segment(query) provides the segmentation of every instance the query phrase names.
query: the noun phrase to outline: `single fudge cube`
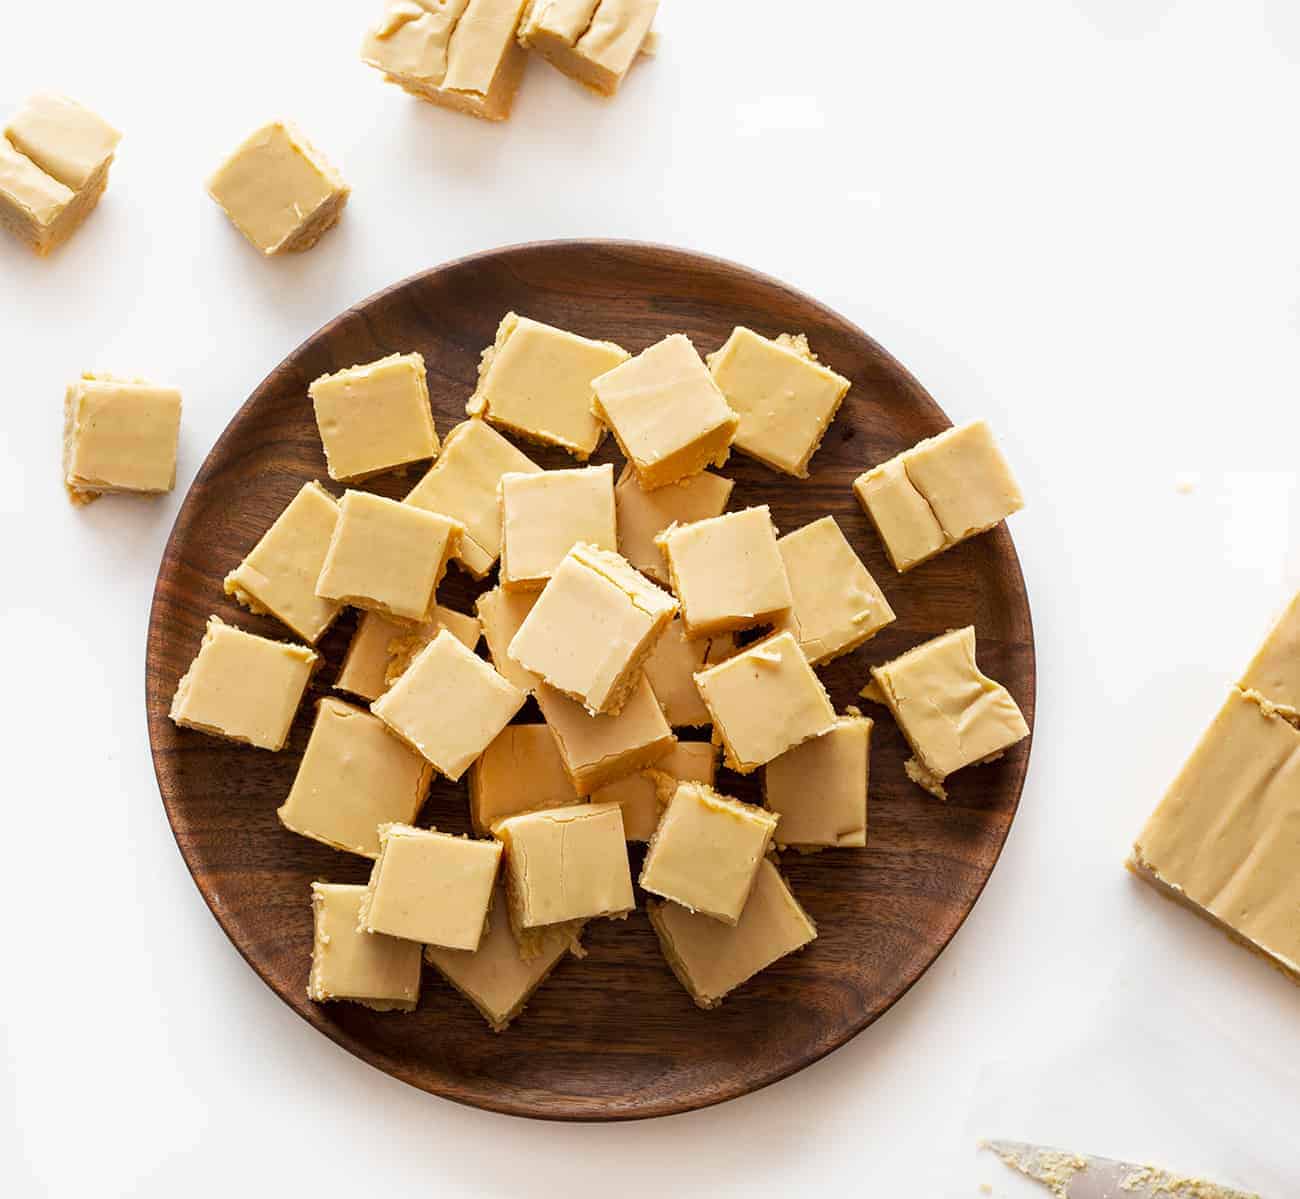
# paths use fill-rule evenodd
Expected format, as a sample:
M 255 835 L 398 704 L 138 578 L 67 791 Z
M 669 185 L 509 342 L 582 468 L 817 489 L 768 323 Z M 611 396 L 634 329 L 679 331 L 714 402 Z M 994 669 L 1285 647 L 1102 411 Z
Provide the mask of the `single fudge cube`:
M 890 461 L 858 477 L 853 486 L 861 504 L 877 528 L 894 565 L 901 573 L 964 540 L 990 529 L 1024 506 L 1023 496 L 985 421 L 975 421 L 921 442 Z
M 635 905 L 620 808 L 617 804 L 582 804 L 509 816 L 495 824 L 492 832 L 505 845 L 506 873 L 512 923 L 517 929 L 524 930 L 595 917 L 624 917 Z
M 65 392 L 63 466 L 65 487 L 72 502 L 86 505 L 106 493 L 163 494 L 174 488 L 182 402 L 179 390 L 87 372 Z
M 385 689 L 393 684 L 406 671 L 417 656 L 444 628 L 471 651 L 475 650 L 481 634 L 481 624 L 476 618 L 438 604 L 433 619 L 414 626 L 409 625 L 399 628 L 397 635 L 390 640 L 388 658 L 384 673 Z
M 437 456 L 438 445 L 427 387 L 425 364 L 420 353 L 397 354 L 316 378 L 308 388 L 331 479 L 353 483 L 395 468 Z
M 366 933 L 358 928 L 358 913 L 366 892 L 365 886 L 314 882 L 311 886 L 315 933 L 307 994 L 313 1002 L 352 1001 L 379 1011 L 410 1011 L 417 1007 L 421 969 L 421 946 L 416 942 Z
M 694 675 L 696 683 L 723 744 L 728 767 L 740 773 L 749 773 L 801 743 L 830 729 L 836 717 L 823 686 L 789 632 L 769 636 L 721 663 Z
M 510 312 L 501 321 L 494 344 L 483 351 L 476 390 L 467 405 L 467 412 L 539 444 L 557 445 L 585 461 L 598 446 L 605 430 L 592 412 L 592 379 L 628 359 L 628 353 L 614 343 L 589 339 Z
M 775 622 L 787 613 L 792 603 L 791 588 L 768 507 L 763 505 L 680 526 L 671 527 L 657 538 L 669 569 L 672 586 L 681 603 L 682 616 L 687 635 L 693 639 Z
M 318 655 L 307 647 L 270 640 L 225 624 L 217 616 L 210 616 L 200 650 L 177 686 L 169 716 L 178 725 L 275 752 L 282 749 L 311 673 L 319 661 Z
M 457 548 L 464 527 L 450 518 L 373 494 L 349 490 L 340 501 L 338 518 L 316 587 L 318 597 L 412 621 L 431 620 L 436 606 L 435 595 L 449 559 Z
M 541 593 L 533 591 L 508 591 L 499 586 L 478 596 L 475 605 L 491 659 L 498 672 L 526 694 L 532 694 L 540 680 L 509 657 L 508 648 Z
M 541 712 L 557 743 L 567 771 L 578 794 L 584 796 L 617 779 L 653 764 L 673 747 L 675 739 L 649 683 L 643 678 L 618 714 L 593 716 L 580 704 L 543 683 L 539 684 L 535 693 Z
M 660 0 L 533 0 L 518 33 L 521 45 L 540 54 L 561 72 L 599 94 L 611 96 L 616 93 L 631 65 L 643 51 Z
M 643 489 L 652 490 L 697 474 L 710 464 L 720 467 L 726 462 L 739 419 L 727 404 L 692 343 L 682 334 L 673 334 L 593 381 L 595 414 L 610 428 L 626 458 L 633 465 Z
M 44 92 L 32 97 L 8 123 L 0 140 L 0 227 L 7 227 L 43 255 L 65 241 L 95 207 L 106 186 L 109 172 L 121 134 L 91 111 L 69 99 Z
M 305 483 L 241 563 L 225 577 L 224 591 L 253 612 L 272 615 L 309 643 L 313 645 L 333 622 L 343 605 L 316 595 L 315 587 L 329 548 L 338 516 L 338 503 L 317 481 Z
M 1242 675 L 1239 686 L 1243 691 L 1257 693 L 1264 703 L 1293 720 L 1300 714 L 1300 594 L 1296 594 L 1280 617 Z
M 554 737 L 546 724 L 514 724 L 505 727 L 470 767 L 469 784 L 471 819 L 475 833 L 486 835 L 497 821 L 524 811 L 575 804 L 579 798 L 565 767 Z
M 473 950 L 478 947 L 485 925 L 501 859 L 502 845 L 495 840 L 475 840 L 394 823 L 379 828 L 380 848 L 359 913 L 359 925 L 366 933 L 386 935 L 453 949 Z
M 777 621 L 776 629 L 793 633 L 811 664 L 819 665 L 854 650 L 895 620 L 895 615 L 883 593 L 853 549 L 832 516 L 825 516 L 777 540 L 794 601 L 788 614 Z
M 873 722 L 851 709 L 826 732 L 799 745 L 769 762 L 764 770 L 763 791 L 766 805 L 781 817 L 775 838 L 779 848 L 793 847 L 806 853 L 829 847 L 861 847 L 867 844 L 867 799 L 870 740 Z
M 508 118 L 527 57 L 515 38 L 526 0 L 388 0 L 382 21 L 367 33 L 362 48 L 362 61 L 383 73 L 386 79 L 427 102 L 496 122 Z
M 1139 876 L 1203 916 L 1300 983 L 1300 872 L 1297 868 L 1296 830 L 1300 825 L 1300 732 L 1273 709 L 1235 688 L 1136 841 L 1130 865 Z
M 767 339 L 747 328 L 737 327 L 722 347 L 708 358 L 709 369 L 729 405 L 740 416 L 733 447 L 777 470 L 801 478 L 808 477 L 808 465 L 850 386 L 850 381 L 820 364 L 802 334 Z
M 712 786 L 716 773 L 717 749 L 709 742 L 679 742 L 649 768 L 627 776 L 598 789 L 590 798 L 594 803 L 618 803 L 622 809 L 625 836 L 628 841 L 648 842 L 659 822 L 662 811 L 681 781 L 693 781 Z
M 555 936 L 546 937 L 535 956 L 526 959 L 507 919 L 508 902 L 504 886 L 499 885 L 494 896 L 487 927 L 476 951 L 455 950 L 436 946 L 425 946 L 424 959 L 478 1009 L 494 1032 L 502 1032 L 520 1015 L 531 996 L 572 946 L 571 937 Z
M 482 420 L 472 419 L 455 426 L 445 437 L 439 458 L 403 502 L 451 517 L 466 526 L 456 558 L 474 578 L 485 578 L 500 553 L 502 521 L 498 486 L 505 473 L 541 473 L 541 468 Z
M 682 782 L 677 786 L 650 841 L 639 882 L 645 890 L 731 925 L 738 924 L 760 865 L 764 859 L 778 824 L 777 814 L 721 795 L 705 784 Z
M 896 570 L 902 574 L 946 549 L 949 545 L 942 528 L 925 498 L 909 478 L 903 457 L 899 456 L 859 476 L 852 485 L 858 500 L 875 527 Z
M 871 668 L 871 675 L 916 757 L 905 764 L 910 778 L 942 800 L 947 796 L 942 782 L 953 772 L 967 766 L 992 760 L 1030 734 L 1016 701 L 1002 685 L 984 675 L 977 666 L 975 629 L 970 625 L 929 640 L 884 665 Z
M 370 707 L 373 713 L 381 718 L 400 738 L 422 754 L 445 776 L 455 782 L 511 720 L 527 697 L 444 629 L 420 654 L 396 683 Z
M 606 465 L 529 474 L 508 473 L 501 477 L 500 490 L 502 524 L 500 582 L 508 590 L 537 590 L 543 587 L 570 549 L 579 542 L 614 552 L 617 544 L 612 465 Z
M 255 130 L 221 165 L 208 181 L 208 192 L 242 234 L 258 251 L 267 256 L 310 249 L 338 220 L 351 191 L 340 175 L 292 124 L 276 121 Z
M 687 639 L 680 617 L 676 617 L 668 627 L 645 662 L 644 671 L 671 727 L 697 727 L 710 723 L 710 717 L 694 680 L 694 674 L 707 666 L 724 660 L 734 651 L 734 643 L 727 633 L 712 639 Z
M 641 679 L 645 662 L 677 611 L 677 601 L 653 585 L 616 554 L 579 543 L 563 559 L 510 644 L 508 655 L 519 665 L 580 702 L 593 715 L 618 713 Z
M 383 824 L 413 822 L 427 795 L 433 769 L 426 761 L 389 733 L 384 723 L 368 712 L 328 696 L 320 701 L 313 729 L 289 794 L 276 814 L 287 829 L 350 853 L 374 859 L 380 851 L 379 828 Z
M 727 505 L 733 486 L 733 480 L 705 471 L 670 485 L 647 492 L 641 485 L 633 468 L 626 464 L 615 487 L 618 545 L 620 553 L 635 567 L 656 581 L 665 584 L 670 584 L 669 573 L 656 537 L 675 523 L 682 525 L 721 515 Z
M 375 611 L 362 611 L 333 687 L 371 701 L 378 699 L 388 688 L 387 673 L 390 660 L 390 644 L 404 636 L 411 626 L 406 622 L 397 622 Z
M 781 958 L 808 945 L 817 935 L 815 924 L 798 903 L 775 864 L 767 858 L 759 866 L 749 899 L 737 925 L 730 925 L 671 902 L 651 902 L 647 910 L 669 966 L 700 1008 L 716 1008 L 726 995 Z

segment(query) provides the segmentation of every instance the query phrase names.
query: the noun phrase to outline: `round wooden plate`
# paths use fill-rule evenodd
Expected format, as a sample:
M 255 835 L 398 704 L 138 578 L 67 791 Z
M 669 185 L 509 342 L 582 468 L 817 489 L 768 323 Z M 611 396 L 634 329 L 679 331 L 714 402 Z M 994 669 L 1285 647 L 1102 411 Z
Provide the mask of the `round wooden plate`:
M 731 508 L 767 502 L 782 532 L 831 512 L 888 596 L 899 619 L 864 647 L 820 670 L 838 709 L 857 702 L 868 667 L 950 627 L 976 625 L 981 667 L 1008 686 L 1033 726 L 1035 669 L 1030 611 L 1015 550 L 1005 526 L 958 546 L 904 577 L 894 573 L 850 489 L 856 474 L 949 425 L 942 411 L 900 364 L 854 325 L 798 291 L 732 263 L 654 245 L 576 240 L 492 250 L 413 277 L 357 305 L 310 338 L 273 371 L 233 419 L 198 473 L 164 552 L 153 603 L 147 649 L 147 709 L 152 752 L 165 808 L 182 854 L 213 914 L 244 957 L 286 1003 L 338 1044 L 395 1077 L 435 1094 L 505 1113 L 559 1119 L 628 1119 L 679 1112 L 727 1100 L 787 1076 L 837 1048 L 880 1016 L 932 963 L 967 916 L 996 862 L 1016 810 L 1030 753 L 1028 739 L 997 762 L 955 776 L 944 804 L 906 780 L 906 745 L 887 713 L 874 708 L 868 848 L 784 857 L 783 868 L 821 934 L 811 946 L 760 974 L 711 1012 L 699 1010 L 669 971 L 644 913 L 589 926 L 587 959 L 562 961 L 509 1031 L 493 1035 L 472 1006 L 427 969 L 419 1009 L 410 1015 L 376 1013 L 357 1005 L 309 1003 L 305 992 L 312 936 L 310 881 L 365 882 L 370 864 L 285 831 L 274 813 L 290 788 L 319 696 L 329 693 L 354 622 L 347 613 L 319 646 L 326 657 L 280 754 L 250 749 L 173 726 L 167 715 L 174 688 L 196 652 L 209 613 L 271 637 L 290 637 L 277 622 L 244 612 L 222 593 L 222 581 L 307 479 L 328 479 L 306 387 L 318 375 L 403 350 L 423 353 L 439 434 L 463 418 L 481 352 L 509 309 L 636 351 L 682 330 L 707 354 L 739 323 L 769 335 L 802 330 L 824 362 L 852 380 L 852 388 L 805 481 L 790 479 L 736 453 L 724 471 L 736 481 Z M 438 781 L 421 820 L 451 831 L 468 831 L 466 787 Z M 453 568 L 439 600 L 467 612 L 482 586 Z M 758 780 L 722 771 L 718 786 L 744 800 L 758 799 Z M 400 498 L 419 476 L 385 475 L 367 487 Z M 565 453 L 525 447 L 547 469 L 576 465 Z M 619 460 L 609 437 L 594 461 Z M 519 718 L 540 719 L 530 700 Z

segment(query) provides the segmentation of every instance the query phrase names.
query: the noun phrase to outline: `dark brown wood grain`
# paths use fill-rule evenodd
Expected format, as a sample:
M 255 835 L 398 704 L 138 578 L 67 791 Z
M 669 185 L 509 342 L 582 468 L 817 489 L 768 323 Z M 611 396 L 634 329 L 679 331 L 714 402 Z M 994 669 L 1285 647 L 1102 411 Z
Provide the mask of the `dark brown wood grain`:
M 940 408 L 892 357 L 852 324 L 788 286 L 729 263 L 664 247 L 618 242 L 559 242 L 495 250 L 415 276 L 355 306 L 305 342 L 268 376 L 218 440 L 183 504 L 160 567 L 146 650 L 148 723 L 160 791 L 181 852 L 217 920 L 249 963 L 288 1005 L 338 1044 L 396 1077 L 435 1094 L 506 1113 L 561 1119 L 625 1119 L 674 1113 L 734 1098 L 800 1070 L 869 1026 L 920 977 L 964 921 L 995 865 L 1017 807 L 1030 752 L 1027 740 L 998 762 L 954 776 L 946 805 L 929 797 L 904 777 L 905 742 L 887 715 L 875 708 L 868 849 L 785 856 L 783 867 L 821 934 L 810 947 L 758 976 L 711 1013 L 698 1010 L 667 969 L 644 913 L 590 927 L 587 960 L 564 960 L 509 1031 L 493 1035 L 473 1008 L 428 970 L 415 1014 L 380 1014 L 349 1004 L 313 1005 L 305 992 L 312 936 L 308 894 L 312 879 L 363 883 L 369 863 L 285 831 L 274 814 L 290 786 L 310 728 L 314 703 L 332 685 L 354 618 L 346 614 L 320 644 L 325 657 L 283 753 L 260 752 L 175 727 L 166 716 L 175 685 L 196 651 L 209 613 L 276 638 L 290 635 L 271 619 L 252 616 L 222 595 L 221 581 L 306 480 L 327 477 L 306 388 L 320 374 L 402 350 L 423 353 L 439 433 L 463 417 L 480 353 L 509 309 L 638 351 L 671 332 L 684 331 L 707 354 L 740 323 L 766 334 L 804 331 L 823 360 L 854 384 L 805 481 L 791 479 L 737 454 L 724 471 L 737 481 L 731 508 L 767 502 L 782 532 L 832 512 L 898 612 L 898 620 L 864 647 L 820 670 L 838 709 L 855 702 L 869 666 L 949 628 L 975 623 L 983 669 L 1009 686 L 1033 726 L 1036 674 L 1030 614 L 1015 548 L 1005 526 L 957 547 L 904 576 L 896 575 L 850 491 L 855 475 L 949 424 Z M 465 786 L 437 782 L 421 820 L 455 832 L 469 830 Z M 468 612 L 481 586 L 453 569 L 439 600 Z M 720 772 L 720 789 L 747 800 L 758 799 L 758 778 Z M 382 477 L 366 486 L 399 498 L 414 483 L 415 475 Z M 547 468 L 575 465 L 565 454 L 527 448 Z M 595 461 L 618 460 L 609 438 Z M 520 719 L 540 719 L 530 701 Z

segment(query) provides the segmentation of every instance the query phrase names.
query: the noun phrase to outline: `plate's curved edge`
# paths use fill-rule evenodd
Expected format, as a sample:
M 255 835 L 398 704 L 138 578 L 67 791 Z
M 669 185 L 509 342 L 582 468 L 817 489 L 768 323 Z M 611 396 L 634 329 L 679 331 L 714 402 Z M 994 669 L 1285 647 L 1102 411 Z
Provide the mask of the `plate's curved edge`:
M 458 1093 L 452 1088 L 432 1092 L 415 1080 L 399 1061 L 383 1057 L 321 1017 L 311 1005 L 294 1003 L 245 951 L 220 908 L 196 879 L 195 867 L 177 826 L 163 776 L 170 773 L 160 759 L 159 741 L 169 724 L 161 702 L 155 706 L 149 685 L 156 640 L 161 638 L 159 621 L 164 578 L 176 544 L 195 518 L 220 450 L 233 437 L 280 372 L 308 346 L 388 296 L 433 275 L 447 273 L 480 261 L 541 249 L 562 252 L 567 249 L 649 252 L 688 264 L 705 265 L 756 280 L 818 311 L 825 320 L 860 338 L 925 401 L 940 421 L 950 423 L 946 413 L 919 380 L 891 353 L 855 323 L 807 293 L 775 277 L 721 257 L 656 243 L 622 239 L 558 239 L 510 244 L 476 252 L 412 274 L 359 300 L 302 340 L 266 376 L 234 414 L 207 453 L 182 502 L 160 558 L 147 627 L 144 672 L 146 717 L 151 757 L 164 811 L 180 854 L 210 912 L 242 958 L 285 1005 L 346 1052 L 422 1092 L 466 1106 L 508 1116 L 564 1123 L 609 1123 L 650 1119 L 702 1110 L 764 1089 L 809 1067 L 848 1043 L 895 1006 L 934 965 L 969 917 L 998 864 L 1020 806 L 1036 728 L 1037 666 L 1031 605 L 1014 539 L 1005 524 L 990 535 L 1003 537 L 1024 605 L 1028 692 L 1023 704 L 1031 734 L 1009 790 L 1014 796 L 987 872 L 930 960 L 911 974 L 887 1004 L 802 1057 L 771 1071 L 757 1081 L 749 1080 L 718 1088 L 705 1097 L 682 1101 L 652 1100 L 633 1110 L 594 1111 L 556 1101 L 545 1110 L 489 1092 Z

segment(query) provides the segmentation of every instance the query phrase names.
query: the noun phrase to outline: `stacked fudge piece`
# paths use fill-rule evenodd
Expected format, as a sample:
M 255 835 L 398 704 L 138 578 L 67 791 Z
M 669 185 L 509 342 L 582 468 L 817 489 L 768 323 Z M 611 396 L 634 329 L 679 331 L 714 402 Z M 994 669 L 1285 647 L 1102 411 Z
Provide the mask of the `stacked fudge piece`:
M 504 1029 L 565 955 L 583 957 L 583 933 L 594 920 L 623 920 L 636 910 L 638 884 L 669 968 L 704 1009 L 818 935 L 780 870 L 778 851 L 812 853 L 865 847 L 871 721 L 853 707 L 837 713 L 815 668 L 861 646 L 896 618 L 889 601 L 830 515 L 780 536 L 766 504 L 728 510 L 733 482 L 721 474 L 733 447 L 786 476 L 803 477 L 850 384 L 818 361 L 802 335 L 767 338 L 741 327 L 706 361 L 687 337 L 675 333 L 638 353 L 508 312 L 483 356 L 464 420 L 437 438 L 420 354 L 397 354 L 318 378 L 309 389 L 329 479 L 346 488 L 341 496 L 307 481 L 224 582 L 234 601 L 284 624 L 302 643 L 279 643 L 212 617 L 201 649 L 177 689 L 171 716 L 182 726 L 278 751 L 321 656 L 314 646 L 346 607 L 359 615 L 333 689 L 365 703 L 324 696 L 280 817 L 285 829 L 373 863 L 367 885 L 315 884 L 310 997 L 405 1011 L 417 1005 L 423 961 L 474 1003 L 494 1030 Z M 915 751 L 912 776 L 938 796 L 952 771 L 994 757 L 1028 733 L 1013 698 L 976 668 L 974 630 L 948 633 L 874 669 L 868 697 L 888 705 Z M 418 824 L 433 774 L 464 783 L 471 836 Z M 473 616 L 439 603 L 438 588 L 451 562 L 482 585 Z M 401 502 L 361 488 L 378 475 L 432 462 Z M 575 465 L 545 471 L 506 436 L 568 452 Z M 738 801 L 719 771 L 761 775 L 762 804 Z M 590 463 L 608 431 L 626 464 Z M 629 844 L 646 846 L 635 883 Z
M 531 51 L 536 52 L 563 73 L 599 95 L 614 96 L 637 56 L 654 52 L 652 26 L 659 0 L 387 0 L 383 18 L 365 34 L 360 57 L 388 80 L 421 99 L 452 110 L 497 122 L 508 118 Z

